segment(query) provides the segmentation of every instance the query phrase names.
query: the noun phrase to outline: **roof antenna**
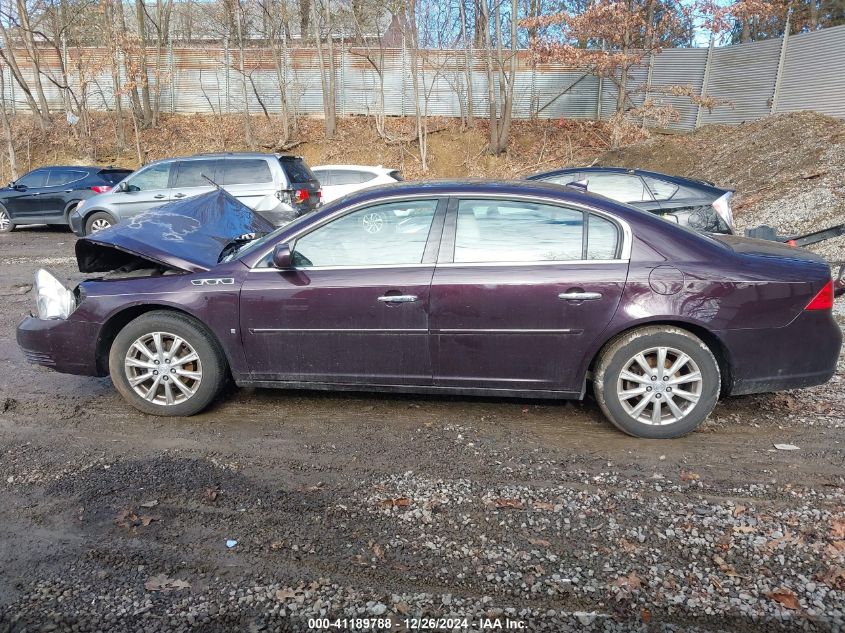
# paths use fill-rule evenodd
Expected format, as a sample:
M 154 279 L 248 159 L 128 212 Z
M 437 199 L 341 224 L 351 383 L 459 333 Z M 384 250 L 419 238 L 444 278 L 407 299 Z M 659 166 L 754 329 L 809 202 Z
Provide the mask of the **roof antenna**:
M 213 180 L 209 177 L 202 173 L 201 172 L 201 177 L 208 181 L 210 183 L 217 189 L 221 191 L 224 189 Z

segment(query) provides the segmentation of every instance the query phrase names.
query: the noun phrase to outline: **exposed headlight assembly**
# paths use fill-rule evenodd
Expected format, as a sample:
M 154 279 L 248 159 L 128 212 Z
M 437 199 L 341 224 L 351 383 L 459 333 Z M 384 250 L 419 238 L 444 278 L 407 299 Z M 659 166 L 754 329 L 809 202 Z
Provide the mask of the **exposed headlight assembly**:
M 718 214 L 731 230 L 733 229 L 733 215 L 731 205 L 732 192 L 727 192 L 712 202 L 712 206 Z
M 75 297 L 73 292 L 65 287 L 55 276 L 43 269 L 39 269 L 35 275 L 36 302 L 38 317 L 43 320 L 62 319 L 67 319 L 77 306 Z

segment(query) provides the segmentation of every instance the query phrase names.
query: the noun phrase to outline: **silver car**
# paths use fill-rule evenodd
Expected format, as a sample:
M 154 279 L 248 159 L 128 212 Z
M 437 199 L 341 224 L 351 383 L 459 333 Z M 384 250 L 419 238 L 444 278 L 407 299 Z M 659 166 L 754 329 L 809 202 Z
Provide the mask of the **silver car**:
M 84 236 L 109 227 L 140 212 L 174 201 L 211 191 L 216 185 L 221 187 L 277 226 L 315 209 L 320 201 L 320 185 L 302 157 L 256 153 L 220 153 L 161 160 L 148 164 L 120 182 L 111 192 L 95 196 L 79 204 L 69 218 L 71 227 L 77 235 Z

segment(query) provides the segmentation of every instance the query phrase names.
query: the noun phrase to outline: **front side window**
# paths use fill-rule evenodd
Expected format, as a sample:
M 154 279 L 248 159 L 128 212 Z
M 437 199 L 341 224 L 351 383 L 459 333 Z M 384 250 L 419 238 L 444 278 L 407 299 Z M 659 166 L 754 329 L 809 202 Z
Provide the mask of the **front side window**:
M 183 161 L 179 163 L 176 179 L 173 188 L 208 187 L 213 186 L 208 179 L 215 180 L 218 166 L 221 161 L 217 160 L 193 160 L 189 161 Z
M 614 200 L 626 203 L 647 201 L 651 200 L 651 196 L 641 178 L 635 175 L 612 173 L 614 174 L 590 173 L 586 176 L 587 184 L 587 190 Z
M 480 262 L 531 262 L 577 260 L 582 259 L 583 225 L 583 212 L 557 206 L 518 201 L 472 200 L 460 200 L 458 207 L 454 261 L 466 263 Z
M 85 172 L 67 169 L 51 169 L 46 186 L 59 186 L 71 183 L 80 180 L 86 176 Z
M 25 175 L 16 181 L 15 184 L 20 186 L 24 186 L 28 188 L 36 188 L 45 186 L 48 172 L 42 169 L 43 170 L 36 170 Z
M 162 164 L 156 164 L 141 170 L 126 180 L 127 191 L 143 191 L 167 189 L 170 173 L 172 163 L 166 163 Z
M 411 201 L 405 200 L 367 207 L 340 217 L 298 239 L 295 244 L 293 257 L 295 266 L 355 266 L 420 264 L 422 260 L 426 244 L 437 206 L 437 200 Z M 416 212 L 410 216 L 404 213 L 411 205 Z

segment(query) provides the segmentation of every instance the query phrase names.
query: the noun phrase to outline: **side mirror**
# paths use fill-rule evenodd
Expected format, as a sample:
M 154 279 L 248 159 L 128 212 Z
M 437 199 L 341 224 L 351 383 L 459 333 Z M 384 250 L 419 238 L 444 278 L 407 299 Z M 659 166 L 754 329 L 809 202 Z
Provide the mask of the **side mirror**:
M 22 184 L 16 184 L 15 183 L 14 188 L 16 191 L 23 192 L 27 191 L 27 186 Z
M 127 184 L 125 181 L 121 181 L 116 187 L 116 191 L 120 192 L 124 192 L 128 190 Z
M 288 270 L 292 268 L 292 252 L 288 243 L 283 243 L 275 246 L 273 253 L 272 260 L 274 267 L 281 270 Z

